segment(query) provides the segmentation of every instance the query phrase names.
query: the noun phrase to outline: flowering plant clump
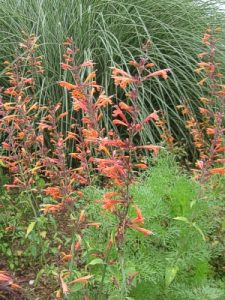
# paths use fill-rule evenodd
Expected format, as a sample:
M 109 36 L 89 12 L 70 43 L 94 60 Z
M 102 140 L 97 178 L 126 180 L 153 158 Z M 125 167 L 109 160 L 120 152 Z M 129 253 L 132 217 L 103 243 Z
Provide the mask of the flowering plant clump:
M 135 245 L 139 243 L 135 236 L 140 236 L 145 243 L 148 238 L 153 239 L 154 231 L 132 193 L 132 187 L 141 171 L 148 169 L 147 159 L 143 159 L 143 153 L 150 153 L 156 157 L 163 146 L 137 143 L 148 124 L 153 125 L 159 129 L 161 139 L 171 152 L 175 153 L 178 143 L 170 130 L 166 116 L 163 111 L 152 110 L 144 115 L 140 101 L 141 90 L 145 82 L 159 78 L 166 81 L 171 71 L 168 67 L 160 70 L 145 56 L 129 62 L 133 72 L 112 66 L 112 78 L 116 90 L 122 90 L 123 99 L 106 93 L 104 87 L 97 83 L 96 63 L 89 59 L 80 62 L 78 58 L 79 51 L 72 38 L 67 38 L 64 44 L 64 52 L 61 65 L 63 79 L 55 83 L 64 91 L 65 99 L 54 104 L 49 100 L 45 105 L 37 95 L 37 80 L 41 80 L 44 75 L 42 64 L 42 57 L 37 55 L 37 38 L 33 35 L 25 35 L 16 52 L 17 57 L 13 62 L 5 61 L 5 75 L 8 80 L 8 86 L 0 90 L 0 119 L 1 149 L 0 164 L 10 175 L 10 181 L 5 186 L 10 195 L 17 196 L 26 195 L 24 202 L 29 206 L 33 220 L 28 226 L 25 239 L 31 238 L 32 232 L 45 220 L 52 220 L 68 235 L 64 240 L 55 233 L 53 239 L 56 244 L 54 261 L 58 270 L 53 272 L 58 281 L 54 289 L 55 299 L 61 299 L 80 291 L 84 300 L 89 300 L 90 290 L 102 295 L 106 294 L 104 288 L 109 282 L 117 291 L 120 299 L 126 299 L 139 273 L 136 269 L 129 270 L 126 253 L 131 235 L 135 237 Z M 187 128 L 191 133 L 198 156 L 196 173 L 200 183 L 204 183 L 211 174 L 225 174 L 224 142 L 225 86 L 222 81 L 223 77 L 218 71 L 219 65 L 216 61 L 216 34 L 218 30 L 209 29 L 205 34 L 202 41 L 207 50 L 199 55 L 200 60 L 196 73 L 205 75 L 198 83 L 201 88 L 209 87 L 200 101 L 202 106 L 198 108 L 198 119 L 189 106 L 188 101 L 178 107 L 185 119 Z M 5 271 L 0 271 L 0 289 L 19 294 L 20 288 Z M 102 193 L 94 201 L 85 195 L 87 188 L 100 184 Z M 183 216 L 172 218 L 193 226 L 205 238 L 204 234 L 194 221 Z M 166 272 L 166 286 L 172 282 L 178 270 L 176 266 L 168 269 L 169 276 Z M 99 248 L 93 247 L 91 233 L 103 237 L 104 242 L 99 241 Z M 42 231 L 38 234 L 33 236 L 45 239 L 47 234 L 52 235 L 52 231 Z M 188 204 L 184 196 L 181 204 L 184 215 Z M 110 126 L 103 126 L 106 113 L 111 123 Z M 17 225 L 5 227 L 7 231 L 13 231 Z M 104 224 L 104 219 L 109 220 L 110 225 Z M 167 228 L 167 220 L 162 224 Z M 108 270 L 110 275 L 106 276 Z
M 201 60 L 198 64 L 198 68 L 194 71 L 198 74 L 204 73 L 204 78 L 199 81 L 198 84 L 203 87 L 208 83 L 207 95 L 199 99 L 202 104 L 198 109 L 203 121 L 199 121 L 192 112 L 187 103 L 177 106 L 182 110 L 182 114 L 187 117 L 186 127 L 189 129 L 192 135 L 194 144 L 199 153 L 199 158 L 196 165 L 199 170 L 197 178 L 204 181 L 210 174 L 218 174 L 225 175 L 225 169 L 223 165 L 225 161 L 224 154 L 225 149 L 224 144 L 224 135 L 225 131 L 224 124 L 225 113 L 224 90 L 224 86 L 222 83 L 223 75 L 218 71 L 219 63 L 216 62 L 216 44 L 218 40 L 215 35 L 220 31 L 220 27 L 215 29 L 208 29 L 202 38 L 202 42 L 206 48 L 206 51 L 197 55 Z
M 90 171 L 96 170 L 103 176 L 109 179 L 108 186 L 114 189 L 110 192 L 106 192 L 101 202 L 104 209 L 109 211 L 117 217 L 118 223 L 114 238 L 111 238 L 107 247 L 106 253 L 115 241 L 120 259 L 123 281 L 121 285 L 121 293 L 123 298 L 127 292 L 127 280 L 124 270 L 125 270 L 123 253 L 125 245 L 125 234 L 127 229 L 131 228 L 139 231 L 145 235 L 149 235 L 153 232 L 142 227 L 144 219 L 140 210 L 133 202 L 130 192 L 130 187 L 134 180 L 134 173 L 139 169 L 147 169 L 147 164 L 135 162 L 135 152 L 143 149 L 152 150 L 156 155 L 161 147 L 153 145 L 136 146 L 134 143 L 134 137 L 144 128 L 144 124 L 150 121 L 155 121 L 159 120 L 157 113 L 153 112 L 147 116 L 139 123 L 137 119 L 139 108 L 137 103 L 138 89 L 144 81 L 152 77 L 160 76 L 166 80 L 169 69 L 152 72 L 147 71 L 154 66 L 143 59 L 139 62 L 133 61 L 129 63 L 136 67 L 139 73 L 133 76 L 124 71 L 117 68 L 112 68 L 112 76 L 116 86 L 119 86 L 126 91 L 128 102 L 121 101 L 117 104 L 113 105 L 112 96 L 106 96 L 103 88 L 96 83 L 95 79 L 96 75 L 95 71 L 89 72 L 86 78 L 82 80 L 80 74 L 85 67 L 93 68 L 95 64 L 91 61 L 86 61 L 77 66 L 75 62 L 75 55 L 78 50 L 74 48 L 72 39 L 68 39 L 66 43 L 67 48 L 64 56 L 65 62 L 61 64 L 62 69 L 70 71 L 74 82 L 70 83 L 66 81 L 59 82 L 60 85 L 68 90 L 71 95 L 73 103 L 73 109 L 82 113 L 81 123 L 76 127 L 78 131 L 78 139 L 77 152 L 69 154 L 74 158 L 78 159 L 81 165 L 80 170 L 89 174 L 89 184 L 90 182 Z M 101 128 L 102 109 L 108 106 L 112 106 L 112 115 L 113 119 L 112 123 L 117 126 L 125 127 L 127 132 L 127 137 L 123 138 L 117 133 L 120 131 L 109 130 L 108 132 L 103 128 Z M 133 219 L 129 217 L 129 211 L 132 205 L 135 208 L 137 216 Z
M 65 80 L 57 83 L 70 94 L 72 101 L 71 107 L 73 112 L 63 111 L 61 104 L 45 106 L 35 102 L 35 79 L 37 75 L 44 72 L 41 62 L 41 57 L 36 57 L 37 39 L 31 34 L 20 44 L 20 48 L 25 49 L 25 54 L 19 56 L 15 63 L 5 62 L 10 85 L 2 94 L 9 96 L 11 101 L 7 102 L 1 97 L 1 117 L 0 129 L 4 137 L 2 144 L 5 155 L 1 156 L 2 164 L 13 174 L 13 182 L 7 185 L 7 189 L 16 188 L 22 189 L 40 199 L 48 197 L 51 203 L 40 203 L 31 197 L 31 203 L 36 217 L 39 213 L 50 214 L 58 214 L 75 206 L 79 205 L 75 212 L 74 241 L 69 252 L 62 251 L 60 247 L 62 262 L 73 261 L 73 267 L 80 271 L 84 269 L 85 263 L 83 256 L 85 252 L 85 246 L 83 242 L 85 228 L 90 227 L 97 228 L 102 224 L 89 220 L 86 204 L 79 204 L 83 194 L 79 187 L 92 184 L 98 173 L 103 177 L 109 178 L 107 185 L 113 190 L 105 193 L 101 201 L 102 208 L 112 213 L 118 220 L 115 231 L 107 245 L 106 253 L 114 242 L 119 255 L 123 277 L 121 285 L 121 294 L 123 298 L 127 293 L 127 279 L 125 274 L 124 249 L 126 242 L 126 232 L 128 228 L 142 232 L 145 236 L 153 234 L 150 230 L 143 228 L 144 218 L 138 206 L 134 203 L 130 193 L 130 186 L 134 182 L 135 174 L 139 169 L 143 170 L 148 167 L 145 163 L 136 161 L 135 153 L 144 150 L 150 150 L 156 155 L 161 147 L 154 145 L 135 145 L 134 140 L 135 136 L 143 130 L 146 123 L 159 121 L 158 113 L 154 111 L 138 122 L 138 115 L 140 108 L 137 101 L 138 91 L 144 81 L 157 76 L 167 80 L 169 69 L 165 69 L 151 72 L 155 64 L 147 62 L 143 57 L 138 61 L 131 61 L 130 65 L 134 66 L 138 71 L 136 75 L 132 75 L 118 68 L 112 68 L 112 77 L 116 85 L 126 91 L 127 100 L 113 104 L 113 97 L 105 94 L 103 87 L 96 83 L 96 74 L 94 61 L 87 60 L 79 65 L 76 60 L 76 54 L 80 51 L 75 46 L 72 38 L 68 38 L 65 43 L 64 60 L 61 64 L 61 68 L 70 75 L 72 83 Z M 83 273 L 79 278 L 71 279 L 72 274 L 63 272 L 60 275 L 60 283 L 64 294 L 69 294 L 69 286 L 79 282 L 86 282 L 91 279 L 92 275 Z M 100 125 L 106 107 L 112 107 L 113 126 L 124 127 L 128 136 L 120 136 L 120 130 L 107 130 Z M 60 125 L 70 112 L 72 118 L 69 125 L 69 130 L 65 133 L 60 132 Z M 132 206 L 136 212 L 136 218 L 128 217 Z M 68 145 L 71 141 L 74 146 L 74 152 L 68 153 Z M 36 181 L 41 178 L 43 182 L 41 188 L 35 187 Z M 74 111 L 79 117 L 75 120 L 72 116 Z M 60 289 L 56 297 L 60 297 Z M 40 211 L 36 209 L 40 204 Z

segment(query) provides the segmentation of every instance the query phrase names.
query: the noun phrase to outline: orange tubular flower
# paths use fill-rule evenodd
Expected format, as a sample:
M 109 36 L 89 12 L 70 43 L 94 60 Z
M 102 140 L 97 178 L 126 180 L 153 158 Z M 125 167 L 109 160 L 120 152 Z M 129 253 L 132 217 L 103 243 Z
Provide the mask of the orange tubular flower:
M 126 72 L 117 68 L 113 68 L 112 75 L 112 79 L 113 77 L 116 86 L 119 86 L 124 89 L 130 84 L 133 83 L 137 83 L 138 81 L 137 79 L 130 75 Z
M 120 125 L 128 127 L 128 125 L 124 122 L 120 120 L 116 119 L 111 122 L 115 125 Z
M 95 107 L 99 109 L 99 108 L 104 107 L 108 106 L 106 105 L 111 105 L 112 103 L 111 97 L 109 97 L 103 94 L 101 94 L 98 98 L 95 104 Z
M 88 283 L 88 279 L 89 280 L 94 276 L 92 275 L 88 275 L 81 277 L 74 280 L 68 283 L 70 284 L 79 283 L 83 283 L 84 284 Z
M 143 121 L 143 123 L 146 123 L 150 121 L 151 120 L 158 121 L 159 119 L 159 117 L 156 111 L 154 111 L 154 112 L 147 116 Z
M 142 233 L 146 236 L 154 234 L 153 233 L 153 232 L 144 228 L 138 226 L 134 224 L 130 224 L 132 225 L 129 225 L 129 227 L 134 229 Z
M 135 211 L 136 209 L 137 217 L 131 221 L 133 222 L 131 223 L 134 223 L 143 224 L 144 220 L 144 218 L 141 212 L 141 211 L 137 205 L 134 205 Z
M 111 199 L 113 198 L 119 195 L 118 194 L 117 192 L 109 192 L 105 194 L 103 200 L 103 205 L 102 205 L 104 209 L 111 211 L 113 211 L 113 210 L 115 206 L 116 205 L 121 203 L 121 201 L 115 199 Z
M 72 258 L 72 254 L 71 253 L 67 254 L 63 252 L 62 253 L 61 252 L 62 256 L 61 260 L 64 261 L 70 261 Z
M 59 84 L 60 86 L 65 88 L 69 90 L 77 88 L 76 87 L 76 85 L 71 84 L 65 81 L 60 81 Z
M 50 213 L 55 213 L 61 210 L 62 208 L 62 204 L 43 204 L 40 210 L 41 211 L 45 214 Z
M 58 187 L 49 187 L 44 190 L 46 195 L 48 196 L 49 195 L 55 199 L 60 199 L 62 196 L 60 190 L 60 188 Z
M 152 150 L 155 156 L 156 155 L 157 155 L 160 149 L 162 149 L 162 148 L 161 146 L 153 145 L 144 145 L 142 146 L 136 146 L 135 149 L 141 149 Z
M 134 164 L 135 169 L 136 168 L 143 169 L 148 169 L 148 166 L 146 164 L 140 163 L 138 164 Z
M 123 102 L 120 102 L 119 105 L 120 109 L 123 110 L 124 110 L 131 113 L 135 110 L 134 109 L 132 106 L 130 106 Z
M 210 175 L 211 174 L 216 174 L 225 175 L 225 168 L 221 167 L 222 168 L 215 168 L 208 171 Z
M 168 77 L 168 73 L 171 71 L 168 67 L 167 69 L 164 69 L 156 71 L 152 73 L 151 73 L 143 78 L 145 80 L 152 77 L 162 77 L 165 81 Z

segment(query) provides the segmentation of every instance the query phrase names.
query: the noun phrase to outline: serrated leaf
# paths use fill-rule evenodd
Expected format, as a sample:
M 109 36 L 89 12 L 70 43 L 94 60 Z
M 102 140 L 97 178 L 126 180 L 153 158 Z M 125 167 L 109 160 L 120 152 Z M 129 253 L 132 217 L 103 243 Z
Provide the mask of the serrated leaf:
M 100 264 L 104 264 L 103 260 L 101 258 L 97 258 L 93 260 L 87 265 L 95 265 Z
M 175 278 L 176 275 L 179 269 L 178 266 L 173 266 L 175 267 L 169 267 L 166 269 L 165 276 L 165 283 L 166 287 L 170 287 L 169 286 Z
M 34 220 L 33 222 L 31 222 L 27 228 L 27 230 L 25 238 L 29 237 L 28 236 L 32 231 L 33 230 L 36 223 Z

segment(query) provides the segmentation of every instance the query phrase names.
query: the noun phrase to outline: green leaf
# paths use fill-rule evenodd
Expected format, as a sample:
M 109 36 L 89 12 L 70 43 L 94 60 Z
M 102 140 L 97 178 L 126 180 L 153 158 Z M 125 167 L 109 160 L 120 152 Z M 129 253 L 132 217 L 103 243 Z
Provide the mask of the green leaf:
M 2 167 L 6 167 L 6 166 L 2 160 L 0 160 L 0 166 Z
M 93 260 L 87 265 L 95 265 L 100 264 L 104 264 L 103 260 L 101 258 L 97 258 Z
M 37 284 L 42 276 L 45 272 L 45 269 L 42 269 L 37 273 L 36 278 L 34 282 L 35 286 Z
M 44 179 L 40 178 L 37 180 L 37 186 L 41 188 L 44 188 L 45 187 L 45 183 Z
M 173 266 L 175 267 L 169 267 L 166 269 L 165 276 L 165 283 L 166 287 L 170 287 L 169 286 L 172 282 L 174 279 L 179 269 L 178 266 Z
M 36 223 L 36 221 L 32 221 L 34 222 L 31 222 L 27 228 L 27 230 L 25 238 L 29 237 L 28 236 L 32 231 L 33 230 Z
M 181 216 L 180 217 L 176 217 L 172 219 L 177 220 L 184 222 L 188 224 L 190 224 L 189 220 L 185 217 Z
M 205 236 L 202 230 L 200 229 L 196 223 L 192 223 L 193 227 L 199 232 L 202 237 L 205 242 L 206 240 Z
M 71 286 L 71 293 L 75 293 L 82 289 L 83 287 L 84 286 L 80 283 L 78 283 Z

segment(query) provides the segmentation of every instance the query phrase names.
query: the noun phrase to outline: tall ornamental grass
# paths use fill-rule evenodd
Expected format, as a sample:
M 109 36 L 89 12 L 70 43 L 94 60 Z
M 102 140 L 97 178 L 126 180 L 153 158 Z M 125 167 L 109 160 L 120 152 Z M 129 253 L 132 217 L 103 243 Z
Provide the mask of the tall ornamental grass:
M 46 71 L 39 83 L 39 88 L 37 94 L 38 101 L 43 104 L 50 100 L 55 103 L 62 101 L 64 110 L 70 110 L 69 96 L 66 90 L 62 91 L 57 84 L 58 79 L 70 80 L 69 76 L 61 74 L 59 62 L 63 60 L 63 42 L 67 36 L 72 36 L 80 50 L 80 60 L 90 58 L 95 61 L 98 72 L 98 82 L 106 87 L 109 95 L 112 90 L 111 73 L 109 66 L 115 67 L 119 66 L 128 71 L 128 61 L 146 55 L 155 65 L 157 69 L 171 68 L 170 80 L 164 82 L 159 79 L 152 83 L 145 83 L 139 98 L 143 106 L 143 113 L 146 114 L 149 109 L 162 109 L 175 137 L 190 144 L 191 140 L 184 123 L 179 115 L 176 106 L 182 103 L 186 100 L 190 101 L 190 107 L 194 110 L 198 105 L 198 100 L 201 94 L 201 89 L 196 83 L 196 75 L 194 71 L 197 60 L 196 53 L 201 53 L 201 34 L 209 23 L 222 23 L 224 16 L 216 8 L 214 1 L 174 0 L 81 0 L 0 0 L 0 64 L 2 72 L 0 78 L 0 86 L 4 86 L 6 82 L 3 75 L 4 67 L 3 62 L 12 58 L 16 45 L 21 38 L 22 32 L 33 33 L 39 37 L 39 53 L 43 55 L 44 67 Z M 158 137 L 157 129 L 153 130 L 149 126 L 142 134 L 143 141 L 155 142 Z M 142 45 L 148 41 L 150 48 L 146 52 Z M 221 50 L 221 61 L 223 61 L 224 53 L 224 46 Z M 108 115 L 105 115 L 105 123 L 108 124 Z M 120 99 L 124 95 L 118 95 Z M 70 122 L 69 117 L 66 122 Z

